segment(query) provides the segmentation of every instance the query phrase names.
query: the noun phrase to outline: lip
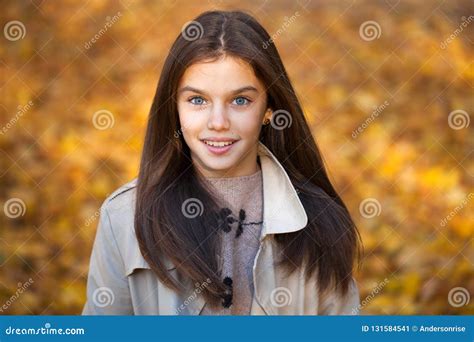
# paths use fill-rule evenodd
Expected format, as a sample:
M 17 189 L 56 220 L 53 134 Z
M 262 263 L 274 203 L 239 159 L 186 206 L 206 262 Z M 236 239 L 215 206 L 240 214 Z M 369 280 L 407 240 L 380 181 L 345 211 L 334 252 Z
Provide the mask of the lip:
M 234 147 L 234 146 L 239 140 L 224 138 L 210 138 L 208 139 L 202 139 L 201 141 L 208 150 L 210 152 L 213 154 L 218 155 L 222 155 L 226 153 Z M 224 141 L 225 142 L 231 141 L 234 142 L 230 145 L 222 147 L 216 147 L 208 145 L 203 141 L 211 141 L 220 142 Z
M 232 142 L 238 141 L 237 139 L 221 137 L 206 137 L 208 138 L 199 139 L 202 141 L 206 141 L 223 142 L 233 141 Z

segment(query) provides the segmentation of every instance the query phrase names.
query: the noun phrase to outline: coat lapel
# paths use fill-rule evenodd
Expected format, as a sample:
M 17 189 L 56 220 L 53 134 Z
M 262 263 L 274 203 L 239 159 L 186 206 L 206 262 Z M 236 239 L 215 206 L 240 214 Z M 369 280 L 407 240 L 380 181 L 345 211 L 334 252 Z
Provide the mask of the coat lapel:
M 290 179 L 284 168 L 270 150 L 260 142 L 259 147 L 259 155 L 262 169 L 264 200 L 264 225 L 261 238 L 263 239 L 265 235 L 294 232 L 306 227 L 308 220 L 306 212 Z
M 259 156 L 262 168 L 264 199 L 264 223 L 261 236 L 261 245 L 254 264 L 253 274 L 254 278 L 255 298 L 252 308 L 252 314 L 276 315 L 282 310 L 288 309 L 279 305 L 279 296 L 285 300 L 292 299 L 290 289 L 282 285 L 287 285 L 281 277 L 274 263 L 277 252 L 271 239 L 264 239 L 268 235 L 295 232 L 306 227 L 308 220 L 306 212 L 288 175 L 282 165 L 266 146 L 259 143 Z M 257 302 L 263 311 L 258 310 Z M 293 292 L 297 288 L 292 288 Z

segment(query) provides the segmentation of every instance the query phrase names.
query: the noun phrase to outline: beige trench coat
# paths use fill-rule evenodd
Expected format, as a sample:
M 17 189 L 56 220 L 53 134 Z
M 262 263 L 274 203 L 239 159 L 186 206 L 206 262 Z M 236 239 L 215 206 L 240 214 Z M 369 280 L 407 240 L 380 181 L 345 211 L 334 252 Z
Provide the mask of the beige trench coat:
M 188 294 L 179 295 L 161 283 L 141 254 L 134 231 L 135 179 L 117 190 L 107 198 L 101 208 L 100 219 L 91 257 L 87 286 L 87 300 L 82 313 L 88 315 L 106 314 L 113 315 L 198 315 L 206 303 L 200 293 L 207 283 L 190 285 Z M 255 293 L 251 308 L 251 315 L 347 315 L 356 313 L 359 303 L 359 295 L 356 283 L 352 280 L 348 294 L 343 298 L 333 292 L 318 296 L 316 279 L 305 281 L 303 268 L 286 278 L 281 270 L 273 266 L 274 245 L 269 237 L 273 234 L 294 232 L 304 228 L 307 224 L 308 219 L 303 206 L 285 170 L 273 154 L 260 142 L 258 153 L 262 170 L 264 199 L 263 210 L 263 226 L 260 239 L 261 243 L 255 258 L 253 268 L 254 289 Z M 173 265 L 169 264 L 169 269 L 173 270 Z

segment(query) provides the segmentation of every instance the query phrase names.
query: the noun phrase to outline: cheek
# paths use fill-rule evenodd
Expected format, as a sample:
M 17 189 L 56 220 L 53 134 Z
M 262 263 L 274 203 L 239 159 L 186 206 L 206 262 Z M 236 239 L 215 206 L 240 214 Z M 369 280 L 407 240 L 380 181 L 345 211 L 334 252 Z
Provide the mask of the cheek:
M 235 130 L 242 138 L 251 139 L 258 137 L 260 131 L 263 118 L 258 111 L 252 111 L 240 116 L 237 115 L 235 120 L 233 121 L 232 126 Z
M 182 133 L 185 138 L 199 135 L 199 132 L 202 131 L 206 124 L 205 117 L 202 113 L 198 113 L 178 107 L 179 113 L 179 119 Z
M 258 122 L 254 120 L 255 121 L 250 122 L 246 122 L 239 131 L 242 137 L 248 139 L 252 139 L 258 137 L 260 130 L 260 126 Z

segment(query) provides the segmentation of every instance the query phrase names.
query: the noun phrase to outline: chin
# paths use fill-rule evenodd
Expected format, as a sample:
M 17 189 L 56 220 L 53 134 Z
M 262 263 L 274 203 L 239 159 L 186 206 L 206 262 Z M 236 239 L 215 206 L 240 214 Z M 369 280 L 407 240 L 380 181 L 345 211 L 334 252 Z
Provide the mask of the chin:
M 223 161 L 214 161 L 208 160 L 208 158 L 202 160 L 203 163 L 208 171 L 213 172 L 224 172 L 236 166 L 236 163 L 231 162 L 222 160 Z
M 246 159 L 245 158 L 245 153 L 241 150 L 243 150 L 243 146 L 235 146 L 239 148 L 232 151 L 227 155 L 214 155 L 210 154 L 206 148 L 201 145 L 199 146 L 195 146 L 198 152 L 194 155 L 199 159 L 201 166 L 209 172 L 225 173 L 227 171 L 232 169 L 241 164 L 242 158 Z M 203 144 L 200 141 L 199 144 Z

